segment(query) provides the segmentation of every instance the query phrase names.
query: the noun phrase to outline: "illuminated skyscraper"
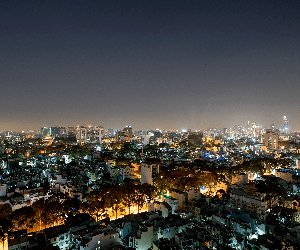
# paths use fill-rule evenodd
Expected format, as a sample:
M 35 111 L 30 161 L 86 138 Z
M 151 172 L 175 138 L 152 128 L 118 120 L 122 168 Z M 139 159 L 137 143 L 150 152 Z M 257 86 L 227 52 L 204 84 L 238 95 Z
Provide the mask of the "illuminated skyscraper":
M 287 132 L 289 128 L 288 123 L 287 117 L 285 115 L 284 118 L 284 127 L 283 125 L 284 132 Z
M 252 135 L 254 138 L 258 137 L 258 125 L 257 127 L 256 122 L 253 122 L 252 125 L 251 131 Z

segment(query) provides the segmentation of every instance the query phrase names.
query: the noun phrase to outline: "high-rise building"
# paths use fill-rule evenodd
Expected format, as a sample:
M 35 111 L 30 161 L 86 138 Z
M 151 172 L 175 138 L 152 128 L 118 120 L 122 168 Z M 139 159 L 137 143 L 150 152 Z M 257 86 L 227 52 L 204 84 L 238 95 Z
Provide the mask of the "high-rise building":
M 258 125 L 257 127 L 256 122 L 253 122 L 252 124 L 251 133 L 254 138 L 258 137 Z
M 284 116 L 284 122 L 283 127 L 285 133 L 286 131 L 286 134 L 289 128 L 288 122 L 289 123 L 286 116 Z
M 148 184 L 153 185 L 153 179 L 159 172 L 159 165 L 161 165 L 157 162 L 150 162 L 146 163 L 142 163 L 141 166 L 141 184 L 148 183 Z
M 79 144 L 86 143 L 87 141 L 87 130 L 85 126 L 78 126 L 76 129 L 76 137 L 77 141 Z
M 77 141 L 79 144 L 86 143 L 101 143 L 102 141 L 102 139 L 103 127 L 99 126 L 87 126 L 89 127 L 83 126 L 78 126 L 76 129 L 76 137 Z
M 73 127 L 69 127 L 71 126 L 67 127 L 67 135 L 69 136 L 75 134 L 75 128 Z
M 278 147 L 279 136 L 277 132 L 276 134 L 273 130 L 270 129 L 267 129 L 264 135 L 264 144 L 268 149 L 273 150 L 277 149 Z
M 62 128 L 60 127 L 44 127 L 42 128 L 41 129 L 41 135 L 43 136 L 47 136 L 60 137 L 62 132 Z
M 102 141 L 102 134 L 104 130 L 103 131 L 103 127 L 99 126 L 89 126 L 87 132 L 87 138 L 88 142 L 95 143 L 101 143 Z
M 132 137 L 132 130 L 131 126 L 127 126 L 121 131 L 117 130 L 115 133 L 115 140 L 116 142 L 123 141 L 130 141 L 130 140 Z
M 42 136 L 46 136 L 50 133 L 49 132 L 48 130 L 50 129 L 46 127 L 42 127 L 44 128 L 41 128 L 41 134 Z
M 203 133 L 201 132 L 191 132 L 188 136 L 188 143 L 194 145 L 194 146 L 198 146 L 202 145 L 202 143 Z
M 132 138 L 132 134 L 133 134 L 131 126 L 127 126 L 122 130 L 126 133 L 125 134 L 128 138 Z

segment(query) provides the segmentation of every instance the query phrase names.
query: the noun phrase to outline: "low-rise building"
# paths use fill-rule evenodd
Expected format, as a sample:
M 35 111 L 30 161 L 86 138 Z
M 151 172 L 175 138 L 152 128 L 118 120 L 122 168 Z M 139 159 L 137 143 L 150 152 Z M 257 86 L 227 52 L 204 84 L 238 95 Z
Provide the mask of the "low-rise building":
M 272 208 L 278 205 L 278 197 L 274 197 L 270 196 L 265 193 L 261 193 L 253 184 L 248 184 L 250 185 L 246 185 L 243 189 L 236 189 L 232 191 L 231 191 L 230 195 L 231 203 L 231 209 L 239 211 L 247 211 L 253 213 L 258 218 L 262 220 L 265 220 L 267 215 Z

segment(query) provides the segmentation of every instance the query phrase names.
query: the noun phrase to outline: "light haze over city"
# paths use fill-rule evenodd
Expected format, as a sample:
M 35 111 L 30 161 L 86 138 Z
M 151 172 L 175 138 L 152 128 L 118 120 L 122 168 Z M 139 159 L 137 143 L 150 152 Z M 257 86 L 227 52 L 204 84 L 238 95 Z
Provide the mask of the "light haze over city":
M 212 127 L 232 127 L 238 124 L 246 127 L 248 120 L 266 128 L 273 124 L 278 128 L 282 128 L 283 116 L 287 116 L 291 129 L 300 129 L 299 101 L 299 75 L 300 69 L 299 54 L 300 23 L 298 10 L 300 6 L 298 1 L 172 1 L 63 1 L 59 2 L 47 1 L 2 1 L 0 5 L 1 39 L 0 38 L 1 56 L 0 131 L 12 130 L 17 131 L 33 129 L 37 130 L 45 126 L 101 125 L 105 128 L 120 129 L 130 124 L 134 129 L 153 129 L 174 130 L 188 129 L 197 130 Z

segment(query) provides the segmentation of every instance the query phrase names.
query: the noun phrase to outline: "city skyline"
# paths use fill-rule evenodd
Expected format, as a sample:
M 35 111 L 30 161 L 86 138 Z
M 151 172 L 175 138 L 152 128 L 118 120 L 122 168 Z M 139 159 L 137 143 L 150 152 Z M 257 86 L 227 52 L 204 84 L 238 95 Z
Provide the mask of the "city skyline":
M 0 59 L 1 67 L 0 118 L 0 131 L 12 130 L 19 131 L 54 126 L 99 125 L 105 128 L 121 129 L 128 124 L 135 129 L 149 130 L 157 128 L 165 130 L 197 129 L 232 127 L 238 124 L 244 126 L 250 121 L 267 128 L 272 123 L 278 128 L 283 127 L 283 116 L 287 116 L 291 129 L 300 130 L 299 99 L 299 34 L 300 21 L 298 17 L 299 1 L 282 2 L 278 1 L 225 2 L 219 1 L 141 1 L 137 2 L 107 1 L 100 2 L 66 1 L 56 3 L 35 1 L 10 1 L 0 3 L 0 20 L 2 24 L 0 44 L 2 51 Z
M 123 126 L 122 125 L 111 127 L 104 127 L 100 125 L 90 124 L 89 125 L 83 124 L 78 125 L 70 124 L 64 125 L 58 124 L 51 126 L 44 126 L 40 128 L 34 129 L 33 128 L 26 130 L 6 130 L 0 131 L 0 134 L 8 132 L 19 133 L 28 133 L 35 132 L 42 133 L 42 130 L 45 129 L 55 128 L 66 129 L 74 128 L 75 129 L 81 127 L 88 128 L 101 127 L 105 133 L 111 130 L 115 132 L 120 131 L 127 128 L 132 128 L 134 132 L 144 131 L 144 132 L 148 131 L 173 132 L 177 131 L 178 132 L 197 132 L 213 130 L 217 129 L 219 131 L 223 131 L 226 129 L 228 132 L 242 129 L 248 132 L 254 128 L 264 130 L 274 129 L 282 132 L 286 131 L 291 132 L 299 132 L 289 125 L 289 121 L 285 115 L 281 125 L 277 126 L 275 124 L 271 123 L 264 126 L 255 122 L 251 122 L 249 121 L 245 124 L 236 124 L 232 126 L 224 127 L 226 126 L 220 127 L 215 127 L 199 128 L 193 129 L 190 127 L 178 128 L 174 128 L 170 129 L 154 127 L 146 129 L 132 127 L 130 123 Z
M 244 128 L 250 127 L 255 123 L 256 126 L 265 129 L 273 128 L 283 130 L 285 129 L 284 119 L 278 122 L 278 125 L 273 123 L 265 124 L 264 125 L 260 124 L 255 121 L 248 121 L 245 123 L 232 124 L 231 126 L 206 126 L 208 127 L 193 126 L 193 129 L 190 125 L 185 126 L 168 128 L 166 127 L 149 127 L 145 128 L 132 126 L 132 124 L 121 124 L 117 125 L 116 123 L 110 127 L 106 125 L 106 127 L 101 124 L 67 124 L 63 122 L 62 124 L 57 124 L 45 125 L 41 127 L 30 127 L 27 129 L 18 129 L 20 130 L 6 129 L 0 130 L 0 133 L 8 131 L 16 132 L 20 132 L 39 131 L 43 128 L 58 127 L 72 127 L 87 126 L 85 127 L 91 126 L 91 127 L 95 126 L 99 126 L 103 127 L 105 131 L 111 129 L 115 131 L 123 129 L 125 127 L 132 127 L 136 131 L 148 131 L 152 130 L 171 131 L 186 131 L 190 129 L 193 131 L 203 131 L 211 129 L 217 129 L 221 130 L 225 128 L 228 129 L 234 129 L 234 127 L 240 126 Z M 288 122 L 288 126 L 287 126 L 289 131 L 298 131 L 289 125 L 289 119 Z

